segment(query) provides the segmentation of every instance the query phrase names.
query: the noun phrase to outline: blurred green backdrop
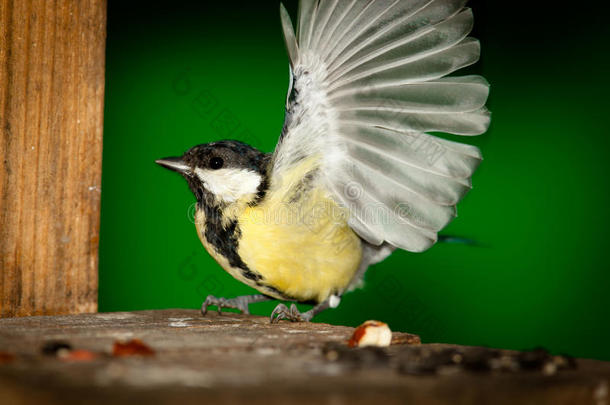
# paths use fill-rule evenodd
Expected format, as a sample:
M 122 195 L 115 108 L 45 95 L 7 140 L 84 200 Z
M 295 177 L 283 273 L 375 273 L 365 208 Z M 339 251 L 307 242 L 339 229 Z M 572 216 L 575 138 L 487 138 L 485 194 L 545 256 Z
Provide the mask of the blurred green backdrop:
M 589 10 L 519 7 L 503 2 L 472 1 L 476 24 L 474 35 L 482 41 L 482 62 L 467 71 L 482 74 L 492 83 L 489 107 L 493 112 L 492 129 L 484 136 L 466 139 L 482 148 L 485 159 L 473 180 L 474 189 L 459 206 L 459 217 L 442 233 L 475 238 L 485 247 L 441 244 L 422 254 L 399 252 L 368 271 L 365 288 L 345 295 L 340 308 L 322 313 L 314 321 L 356 325 L 367 319 L 384 319 L 393 329 L 420 334 L 424 340 L 520 349 L 544 346 L 555 352 L 610 360 L 610 276 L 605 247 L 610 203 L 606 178 L 609 173 L 607 115 L 608 27 L 602 25 L 602 15 Z M 191 220 L 194 199 L 182 178 L 153 164 L 156 158 L 180 154 L 191 146 L 221 138 L 241 139 L 265 151 L 272 151 L 282 126 L 289 70 L 279 24 L 278 2 L 274 0 L 235 4 L 225 8 L 205 2 L 174 1 L 169 2 L 109 0 L 99 297 L 100 311 L 132 310 L 175 307 L 198 308 L 206 295 L 233 296 L 254 291 L 231 278 L 203 251 Z M 268 315 L 276 303 L 264 303 L 251 306 L 254 314 Z M 296 1 L 287 1 L 288 10 L 296 13 Z

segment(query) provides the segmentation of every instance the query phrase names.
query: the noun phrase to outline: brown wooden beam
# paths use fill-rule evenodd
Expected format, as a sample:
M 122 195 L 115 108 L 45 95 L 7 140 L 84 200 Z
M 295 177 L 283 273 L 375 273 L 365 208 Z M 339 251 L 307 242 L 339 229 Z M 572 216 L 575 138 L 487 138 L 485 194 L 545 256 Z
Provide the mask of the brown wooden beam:
M 0 0 L 0 317 L 15 316 L 92 312 L 97 310 L 97 276 L 103 113 L 106 12 L 106 0 Z

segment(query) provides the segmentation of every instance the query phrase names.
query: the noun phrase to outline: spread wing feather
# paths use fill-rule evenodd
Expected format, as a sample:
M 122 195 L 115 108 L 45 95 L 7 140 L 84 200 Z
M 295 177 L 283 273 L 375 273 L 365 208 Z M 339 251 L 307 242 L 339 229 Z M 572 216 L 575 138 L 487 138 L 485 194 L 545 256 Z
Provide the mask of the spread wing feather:
M 335 201 L 350 211 L 349 225 L 364 239 L 374 245 L 387 244 L 410 251 L 423 251 L 436 242 L 437 234 L 456 214 L 455 206 L 471 187 L 470 178 L 482 158 L 477 147 L 439 138 L 426 132 L 437 131 L 460 135 L 476 135 L 486 132 L 491 117 L 485 106 L 490 85 L 480 76 L 444 77 L 479 60 L 480 47 L 478 41 L 467 36 L 472 28 L 473 18 L 471 10 L 464 8 L 465 0 L 301 0 L 296 35 L 287 12 L 282 5 L 281 16 L 291 67 L 291 83 L 283 132 L 274 155 L 271 187 L 278 187 L 284 173 L 306 158 L 314 157 L 319 160 L 316 182 L 327 190 Z

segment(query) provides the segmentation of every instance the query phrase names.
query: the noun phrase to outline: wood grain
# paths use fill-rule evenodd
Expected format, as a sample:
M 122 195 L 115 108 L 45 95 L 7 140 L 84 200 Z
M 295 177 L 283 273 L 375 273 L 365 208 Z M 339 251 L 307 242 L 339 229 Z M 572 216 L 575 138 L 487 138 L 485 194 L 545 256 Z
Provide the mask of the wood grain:
M 97 277 L 103 114 L 106 13 L 106 0 L 0 0 L 0 317 L 41 314 L 59 314 L 97 311 Z
M 269 405 L 276 404 L 393 404 L 458 405 L 487 404 L 502 405 L 525 404 L 540 405 L 609 404 L 610 362 L 573 359 L 575 367 L 551 369 L 534 366 L 531 359 L 517 369 L 486 369 L 484 359 L 491 353 L 498 352 L 505 359 L 528 354 L 487 348 L 426 343 L 417 345 L 394 344 L 386 348 L 348 348 L 347 341 L 354 332 L 354 328 L 318 323 L 293 323 L 285 321 L 270 325 L 268 317 L 209 312 L 204 318 L 198 310 L 164 310 L 0 319 L 0 403 L 5 404 L 67 405 L 76 404 L 160 404 L 164 405 L 227 404 Z M 139 339 L 148 349 L 145 356 L 116 357 L 115 345 Z M 394 331 L 395 340 L 401 342 L 411 341 L 413 336 Z M 459 359 L 438 354 L 447 351 L 460 353 Z

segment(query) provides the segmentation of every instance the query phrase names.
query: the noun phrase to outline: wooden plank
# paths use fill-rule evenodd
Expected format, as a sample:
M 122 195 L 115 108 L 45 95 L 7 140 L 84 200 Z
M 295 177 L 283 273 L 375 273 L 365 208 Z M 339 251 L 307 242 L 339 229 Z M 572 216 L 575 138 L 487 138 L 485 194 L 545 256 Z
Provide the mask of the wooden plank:
M 0 317 L 40 314 L 59 314 L 97 311 L 97 277 L 103 114 L 106 10 L 106 0 L 0 0 Z
M 349 327 L 312 323 L 289 323 L 270 324 L 268 318 L 224 313 L 209 313 L 204 317 L 196 310 L 148 311 L 0 319 L 0 402 L 24 404 L 202 404 L 246 403 L 251 404 L 362 404 L 372 403 L 395 404 L 574 404 L 607 404 L 610 399 L 610 362 L 565 359 L 563 367 L 553 356 L 444 344 L 394 344 L 386 348 L 348 348 L 346 343 L 355 329 Z M 153 351 L 152 355 L 129 357 L 114 357 L 114 343 L 138 338 Z M 413 335 L 394 333 L 393 342 L 417 342 Z

